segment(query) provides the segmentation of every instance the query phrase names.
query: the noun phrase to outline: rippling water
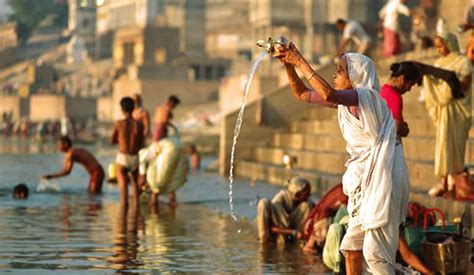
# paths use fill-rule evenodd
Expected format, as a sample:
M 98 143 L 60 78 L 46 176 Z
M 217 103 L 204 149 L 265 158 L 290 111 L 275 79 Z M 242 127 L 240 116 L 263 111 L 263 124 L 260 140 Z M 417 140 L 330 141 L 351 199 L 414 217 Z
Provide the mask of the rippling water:
M 251 186 L 244 182 L 236 182 L 234 193 L 236 211 L 240 216 L 237 222 L 231 220 L 227 206 L 227 182 L 216 175 L 202 174 L 191 175 L 189 182 L 178 192 L 179 205 L 175 210 L 162 203 L 157 213 L 151 213 L 145 205 L 137 208 L 130 207 L 126 212 L 118 203 L 118 192 L 115 185 L 105 185 L 103 196 L 86 195 L 87 175 L 78 165 L 70 176 L 59 181 L 61 192 L 34 192 L 41 174 L 58 170 L 62 163 L 62 156 L 47 149 L 38 154 L 30 154 L 28 150 L 0 155 L 0 270 L 18 273 L 47 273 L 51 270 L 88 274 L 94 271 L 98 273 L 110 273 L 115 271 L 142 272 L 146 273 L 152 270 L 161 272 L 274 273 L 296 272 L 301 273 L 319 273 L 325 270 L 318 257 L 304 254 L 297 246 L 278 247 L 274 246 L 259 246 L 254 222 L 256 197 L 269 197 L 278 191 L 276 187 L 263 184 Z M 16 201 L 11 198 L 11 189 L 18 181 L 25 181 L 30 188 L 30 199 L 23 201 Z M 110 151 L 96 151 L 100 161 L 105 165 L 113 158 Z

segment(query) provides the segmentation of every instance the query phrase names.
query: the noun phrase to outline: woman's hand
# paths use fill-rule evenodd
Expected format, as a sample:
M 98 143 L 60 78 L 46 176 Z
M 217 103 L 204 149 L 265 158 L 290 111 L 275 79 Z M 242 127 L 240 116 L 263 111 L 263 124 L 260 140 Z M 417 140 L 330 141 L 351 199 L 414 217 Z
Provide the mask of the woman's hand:
M 287 49 L 283 47 L 277 45 L 276 47 L 280 47 L 275 49 L 277 51 L 272 56 L 280 60 L 283 64 L 287 65 L 287 64 L 291 65 L 295 67 L 299 67 L 305 60 L 301 53 L 300 52 L 293 43 L 290 42 L 290 43 Z

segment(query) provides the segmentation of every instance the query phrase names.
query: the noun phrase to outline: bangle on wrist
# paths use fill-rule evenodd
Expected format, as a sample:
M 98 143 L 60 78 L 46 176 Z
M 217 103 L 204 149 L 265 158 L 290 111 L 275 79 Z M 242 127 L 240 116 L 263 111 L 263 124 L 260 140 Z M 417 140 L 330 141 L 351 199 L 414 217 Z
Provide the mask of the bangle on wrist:
M 309 77 L 307 79 L 308 83 L 312 78 L 314 78 L 316 74 L 317 73 L 313 71 Z

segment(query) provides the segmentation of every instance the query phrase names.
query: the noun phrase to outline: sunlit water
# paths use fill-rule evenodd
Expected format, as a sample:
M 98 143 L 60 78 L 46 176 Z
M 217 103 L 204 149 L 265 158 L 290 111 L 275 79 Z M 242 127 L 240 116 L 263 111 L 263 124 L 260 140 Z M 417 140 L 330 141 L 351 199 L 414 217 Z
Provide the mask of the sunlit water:
M 281 247 L 259 245 L 254 221 L 255 215 L 255 206 L 258 197 L 270 197 L 278 191 L 277 187 L 264 184 L 250 185 L 242 181 L 236 181 L 234 204 L 239 217 L 238 222 L 231 219 L 227 204 L 227 181 L 214 174 L 191 174 L 189 181 L 178 193 L 179 206 L 174 210 L 162 202 L 157 213 L 152 213 L 144 206 L 137 209 L 129 208 L 126 214 L 118 204 L 118 192 L 115 185 L 106 184 L 102 196 L 90 196 L 86 194 L 88 178 L 82 167 L 76 166 L 70 176 L 58 181 L 61 191 L 35 192 L 39 179 L 39 175 L 60 169 L 63 155 L 51 152 L 53 145 L 44 145 L 40 151 L 35 144 L 23 144 L 20 151 L 17 144 L 4 146 L 7 150 L 24 153 L 0 154 L 0 272 L 44 274 L 54 270 L 70 273 L 111 273 L 119 271 L 147 273 L 153 270 L 158 272 L 253 273 L 319 273 L 325 270 L 317 255 L 304 255 L 296 245 Z M 23 201 L 13 201 L 10 193 L 13 186 L 22 180 L 30 187 L 30 199 Z M 111 150 L 89 148 L 96 153 L 101 163 L 105 165 L 113 158 Z M 30 155 L 31 151 L 43 153 Z M 236 233 L 238 229 L 242 230 L 240 234 Z
M 258 57 L 254 63 L 249 73 L 244 89 L 244 93 L 242 99 L 241 107 L 239 111 L 234 130 L 233 140 L 232 144 L 230 161 L 229 180 L 229 194 L 228 192 L 229 200 L 229 205 L 231 217 L 235 220 L 237 220 L 237 216 L 235 215 L 233 199 L 233 186 L 234 176 L 233 172 L 234 168 L 235 150 L 242 125 L 243 120 L 243 116 L 246 104 L 247 99 L 253 78 L 258 67 L 260 63 L 266 55 L 268 51 L 263 51 Z

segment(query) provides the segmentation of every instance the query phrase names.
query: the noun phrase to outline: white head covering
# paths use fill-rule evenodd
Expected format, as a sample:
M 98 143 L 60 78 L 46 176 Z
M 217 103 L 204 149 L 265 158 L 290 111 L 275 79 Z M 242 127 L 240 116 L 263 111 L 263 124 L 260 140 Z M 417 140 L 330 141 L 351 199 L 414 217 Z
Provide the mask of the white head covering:
M 346 53 L 343 58 L 346 57 L 347 59 L 349 76 L 352 84 L 353 88 L 364 88 L 368 89 L 372 92 L 378 94 L 380 90 L 380 85 L 374 63 L 370 58 L 364 55 L 356 53 Z
M 358 100 L 358 118 L 351 114 L 349 108 L 342 106 L 338 106 L 338 118 L 342 134 L 347 143 L 346 148 L 351 157 L 346 164 L 347 169 L 343 177 L 343 183 L 344 193 L 349 196 L 348 210 L 351 215 L 350 224 L 360 224 L 364 230 L 380 227 L 388 223 L 390 199 L 392 190 L 392 173 L 396 139 L 396 128 L 392 115 L 385 102 L 379 95 L 380 87 L 374 63 L 369 57 L 355 53 L 346 53 L 343 58 L 347 60 L 349 77 L 353 87 L 357 90 Z

